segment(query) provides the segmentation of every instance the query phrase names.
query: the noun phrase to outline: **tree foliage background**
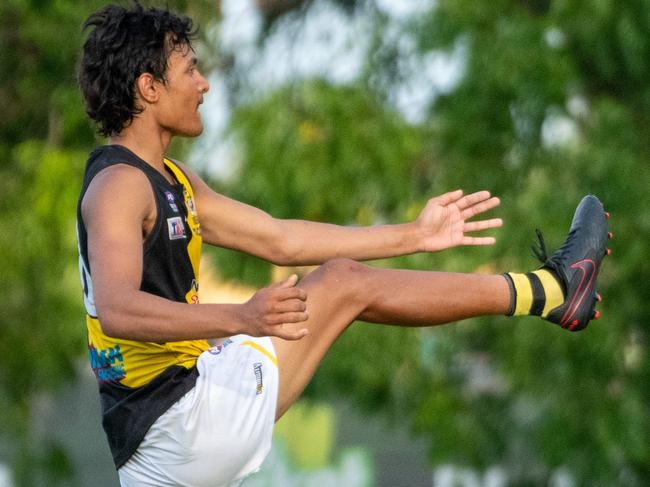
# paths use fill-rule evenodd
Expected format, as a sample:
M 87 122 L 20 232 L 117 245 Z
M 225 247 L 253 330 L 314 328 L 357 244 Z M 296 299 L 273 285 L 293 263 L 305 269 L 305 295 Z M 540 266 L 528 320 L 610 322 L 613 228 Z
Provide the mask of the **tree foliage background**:
M 557 470 L 569 471 L 578 485 L 647 485 L 650 481 L 650 364 L 647 353 L 649 306 L 650 205 L 647 196 L 650 180 L 650 4 L 639 0 L 500 0 L 489 2 L 434 0 L 395 24 L 375 1 L 267 1 L 255 2 L 266 22 L 258 50 L 276 30 L 297 28 L 313 8 L 326 6 L 369 21 L 363 68 L 354 80 L 338 84 L 324 77 L 297 77 L 267 90 L 256 90 L 236 52 L 210 52 L 209 63 L 217 59 L 226 78 L 233 111 L 228 130 L 237 147 L 237 165 L 230 177 L 212 180 L 215 188 L 278 216 L 355 224 L 404 221 L 413 218 L 428 197 L 460 186 L 469 191 L 487 188 L 503 199 L 498 212 L 506 222 L 493 249 L 455 249 L 442 254 L 409 256 L 372 265 L 472 272 L 523 270 L 536 266 L 528 251 L 536 228 L 543 229 L 548 246 L 557 247 L 565 236 L 574 206 L 585 192 L 599 195 L 612 215 L 614 257 L 607 260 L 600 277 L 602 318 L 575 336 L 535 319 L 484 318 L 432 329 L 403 330 L 358 323 L 334 347 L 307 393 L 314 398 L 348 397 L 365 410 L 407 420 L 414 431 L 429 438 L 431 464 L 451 463 L 481 470 L 496 464 L 507 471 L 511 485 L 545 485 Z M 12 462 L 20 485 L 31 485 L 41 469 L 54 482 L 75 476 L 61 448 L 54 444 L 35 447 L 30 440 L 29 406 L 32 399 L 72 377 L 74 361 L 85 352 L 85 336 L 76 273 L 75 204 L 86 154 L 97 142 L 77 94 L 74 73 L 84 17 L 105 2 L 8 0 L 0 4 L 0 209 L 3 305 L 0 317 L 0 435 L 11 448 L 3 453 Z M 410 121 L 399 111 L 394 92 L 416 71 L 425 69 L 432 54 L 456 55 L 462 66 L 458 82 L 420 107 L 424 116 Z M 265 285 L 272 275 L 267 263 L 221 250 L 214 255 L 224 277 Z M 168 3 L 197 17 L 203 26 L 220 19 L 212 1 Z

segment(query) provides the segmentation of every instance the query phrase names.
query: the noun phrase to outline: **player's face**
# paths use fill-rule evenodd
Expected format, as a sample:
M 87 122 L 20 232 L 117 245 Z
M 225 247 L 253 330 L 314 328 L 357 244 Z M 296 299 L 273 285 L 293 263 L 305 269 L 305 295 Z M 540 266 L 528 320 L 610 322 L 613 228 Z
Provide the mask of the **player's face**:
M 197 136 L 203 132 L 203 126 L 198 109 L 203 100 L 203 96 L 209 89 L 208 81 L 198 70 L 195 53 L 186 45 L 171 52 L 168 61 L 167 76 L 167 83 L 162 86 L 162 95 L 159 101 L 157 113 L 159 124 L 174 135 L 191 136 Z

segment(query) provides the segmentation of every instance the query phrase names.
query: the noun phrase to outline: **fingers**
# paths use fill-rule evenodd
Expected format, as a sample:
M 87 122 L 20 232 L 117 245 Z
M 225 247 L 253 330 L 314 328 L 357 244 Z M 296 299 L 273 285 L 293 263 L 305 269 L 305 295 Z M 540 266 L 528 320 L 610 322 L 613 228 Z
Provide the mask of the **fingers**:
M 278 313 L 303 312 L 306 310 L 306 305 L 305 301 L 297 298 L 291 298 L 293 299 L 280 300 L 269 304 L 269 314 Z
M 296 327 L 287 327 L 288 324 L 301 323 L 308 320 L 309 316 L 306 310 L 306 304 L 307 294 L 305 290 L 296 286 L 299 278 L 295 273 L 285 280 L 274 284 L 259 292 L 264 298 L 261 320 L 257 333 L 261 336 L 275 336 L 287 340 L 299 340 L 308 334 L 308 328 L 293 329 Z
M 298 277 L 296 274 L 292 274 L 284 281 L 282 281 L 271 286 L 269 287 L 287 288 L 291 288 L 295 286 L 298 281 Z
M 463 190 L 459 189 L 430 199 L 428 203 L 433 203 L 441 206 L 445 206 L 454 203 L 461 212 L 461 218 L 467 219 L 496 207 L 501 203 L 499 197 L 492 197 L 490 192 L 485 190 L 476 192 L 468 195 L 463 196 Z
M 489 191 L 484 190 L 467 195 L 459 199 L 456 203 L 457 207 L 461 210 L 463 210 L 484 201 L 489 199 L 491 195 Z
M 461 245 L 472 246 L 477 246 L 492 245 L 496 243 L 496 239 L 493 237 L 471 237 L 465 236 L 461 241 Z
M 459 200 L 463 195 L 463 189 L 458 189 L 430 199 L 429 203 L 437 204 L 441 206 L 445 206 L 455 202 Z
M 308 320 L 306 312 L 306 304 L 307 294 L 303 289 L 295 287 L 288 288 L 282 287 L 268 290 L 267 298 L 263 308 L 265 323 L 275 325 L 283 323 L 290 323 Z M 285 284 L 288 281 L 284 281 L 281 285 Z
M 499 218 L 484 220 L 464 223 L 463 229 L 464 233 L 469 232 L 481 231 L 493 228 L 497 228 L 503 226 L 503 220 Z
M 299 323 L 305 321 L 309 318 L 308 314 L 305 310 L 301 312 L 287 312 L 270 314 L 264 317 L 264 321 L 265 325 L 270 326 L 274 326 L 286 324 L 291 323 Z
M 484 220 L 464 223 L 463 229 L 463 233 L 488 230 L 489 229 L 501 227 L 503 224 L 503 220 L 499 218 L 493 218 L 495 219 Z M 460 245 L 482 246 L 483 245 L 494 245 L 497 240 L 493 237 L 474 237 L 464 235 Z
M 430 199 L 428 203 L 442 206 L 446 206 L 454 203 L 458 209 L 461 210 L 461 218 L 467 219 L 489 210 L 499 205 L 501 200 L 497 197 L 492 197 L 490 192 L 485 190 L 476 192 L 468 195 L 463 196 L 463 190 L 459 189 Z
M 307 294 L 305 290 L 301 288 L 297 287 L 292 287 L 290 288 L 278 288 L 272 291 L 275 298 L 280 301 L 284 300 L 297 299 L 303 301 L 307 300 Z
M 279 325 L 270 329 L 266 336 L 275 336 L 282 339 L 292 341 L 300 340 L 304 337 L 310 332 L 305 328 L 295 331 L 286 330 L 283 325 Z
M 309 333 L 307 328 L 301 328 L 297 330 L 292 330 L 284 325 L 295 323 L 300 323 L 305 321 L 309 318 L 308 313 L 304 312 L 286 312 L 268 315 L 265 318 L 266 326 L 262 329 L 262 334 L 266 336 L 275 336 L 287 340 L 295 341 L 304 337 Z
M 485 192 L 476 193 L 460 200 L 458 204 L 459 208 L 461 203 L 468 205 L 464 208 L 461 208 L 461 218 L 464 220 L 468 219 L 497 207 L 500 203 L 500 199 L 497 197 L 491 197 L 489 192 L 485 191 Z M 469 197 L 477 195 L 475 199 Z

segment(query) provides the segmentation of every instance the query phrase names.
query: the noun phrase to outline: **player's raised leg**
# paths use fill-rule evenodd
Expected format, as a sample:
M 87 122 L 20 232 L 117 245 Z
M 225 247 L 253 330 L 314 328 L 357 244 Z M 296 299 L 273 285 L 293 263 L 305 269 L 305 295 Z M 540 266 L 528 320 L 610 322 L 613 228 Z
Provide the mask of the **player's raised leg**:
M 510 294 L 507 282 L 503 276 L 496 276 L 396 270 L 375 269 L 347 259 L 337 259 L 323 265 L 303 279 L 298 285 L 307 292 L 308 321 L 293 326 L 305 327 L 310 331 L 307 336 L 297 341 L 285 341 L 274 337 L 274 345 L 279 363 L 280 385 L 277 417 L 281 416 L 297 398 L 312 377 L 322 358 L 339 335 L 356 319 L 378 323 L 397 324 L 404 326 L 428 326 L 456 321 L 478 315 L 506 314 L 510 305 Z
M 595 304 L 597 299 L 596 280 L 601 261 L 608 252 L 606 245 L 611 235 L 607 232 L 606 215 L 599 201 L 594 197 L 586 197 L 577 208 L 566 243 L 550 258 L 546 258 L 542 268 L 529 274 L 484 275 L 377 269 L 346 259 L 340 259 L 325 263 L 298 284 L 308 293 L 307 308 L 310 317 L 306 322 L 287 326 L 306 327 L 310 334 L 297 342 L 273 338 L 279 365 L 280 385 L 276 418 L 280 417 L 304 390 L 326 352 L 340 334 L 356 319 L 378 323 L 395 324 L 403 326 L 428 326 L 452 322 L 475 316 L 503 314 L 536 314 L 573 331 L 584 328 L 591 319 L 596 318 Z

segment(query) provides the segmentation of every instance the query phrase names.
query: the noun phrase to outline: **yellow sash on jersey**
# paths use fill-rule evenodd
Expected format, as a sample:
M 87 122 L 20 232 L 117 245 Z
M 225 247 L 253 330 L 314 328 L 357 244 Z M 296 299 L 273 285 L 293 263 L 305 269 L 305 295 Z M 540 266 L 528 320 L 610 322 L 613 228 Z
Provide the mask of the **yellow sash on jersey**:
M 196 206 L 193 191 L 191 185 L 184 172 L 170 160 L 166 159 L 164 161 L 166 165 L 172 172 L 183 187 L 183 195 L 186 206 L 188 210 L 188 223 L 191 229 L 193 236 L 188 246 L 188 251 L 196 279 L 196 285 L 192 287 L 186 296 L 187 303 L 198 304 L 198 286 L 199 266 L 201 254 L 202 239 Z

